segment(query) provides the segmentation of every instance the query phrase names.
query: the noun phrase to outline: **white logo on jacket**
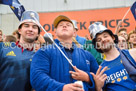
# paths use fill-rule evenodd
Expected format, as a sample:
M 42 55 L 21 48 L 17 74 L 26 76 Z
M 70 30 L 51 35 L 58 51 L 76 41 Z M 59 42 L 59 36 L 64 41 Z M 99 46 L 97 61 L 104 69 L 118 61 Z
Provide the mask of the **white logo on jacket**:
M 90 61 L 86 60 L 86 62 L 89 66 L 90 65 Z

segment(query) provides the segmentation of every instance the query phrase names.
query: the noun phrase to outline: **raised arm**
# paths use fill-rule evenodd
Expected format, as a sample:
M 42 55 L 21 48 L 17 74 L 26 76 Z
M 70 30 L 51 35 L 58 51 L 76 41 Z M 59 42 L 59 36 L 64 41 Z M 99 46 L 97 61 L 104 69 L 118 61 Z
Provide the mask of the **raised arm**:
M 120 22 L 118 23 L 116 28 L 115 33 L 117 35 L 119 31 L 119 29 L 122 23 L 122 21 L 118 21 Z

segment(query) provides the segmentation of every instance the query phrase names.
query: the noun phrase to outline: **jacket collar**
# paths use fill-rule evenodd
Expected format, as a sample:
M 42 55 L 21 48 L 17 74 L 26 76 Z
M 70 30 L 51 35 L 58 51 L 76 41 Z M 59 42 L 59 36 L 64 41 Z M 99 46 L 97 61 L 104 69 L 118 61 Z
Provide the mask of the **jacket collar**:
M 16 42 L 16 46 L 17 46 L 22 49 L 22 54 L 25 49 L 29 51 L 33 51 L 34 48 L 32 46 L 31 50 L 30 48 L 23 48 L 23 47 L 19 42 L 19 41 Z
M 63 46 L 59 40 L 57 39 L 54 40 L 56 44 L 62 48 Z M 72 49 L 77 48 L 78 48 L 76 44 L 73 42 L 72 43 Z

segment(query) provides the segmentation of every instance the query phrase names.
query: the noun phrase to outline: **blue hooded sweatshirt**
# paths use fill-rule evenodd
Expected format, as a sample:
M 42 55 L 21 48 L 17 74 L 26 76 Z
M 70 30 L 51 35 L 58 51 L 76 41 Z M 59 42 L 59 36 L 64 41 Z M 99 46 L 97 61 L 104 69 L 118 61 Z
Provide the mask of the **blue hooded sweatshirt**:
M 37 51 L 32 60 L 30 74 L 30 78 L 32 87 L 37 91 L 62 91 L 64 85 L 67 84 L 73 83 L 77 80 L 72 79 L 72 78 L 69 72 L 71 70 L 71 66 L 65 58 L 58 49 L 54 45 L 50 45 L 40 49 L 40 50 Z M 85 71 L 89 75 L 91 83 L 93 84 L 86 83 L 88 82 L 83 82 L 84 88 L 85 91 L 94 91 L 95 89 L 95 87 L 92 75 L 91 76 L 90 72 L 96 73 L 97 69 L 98 69 L 98 65 L 94 57 L 88 52 L 80 48 L 74 47 L 72 55 L 72 64 L 75 66 L 79 69 Z M 66 56 L 68 56 L 65 50 L 61 44 L 60 44 L 59 40 L 55 40 L 55 41 L 59 46 L 62 50 Z M 74 71 L 73 68 L 72 71 Z

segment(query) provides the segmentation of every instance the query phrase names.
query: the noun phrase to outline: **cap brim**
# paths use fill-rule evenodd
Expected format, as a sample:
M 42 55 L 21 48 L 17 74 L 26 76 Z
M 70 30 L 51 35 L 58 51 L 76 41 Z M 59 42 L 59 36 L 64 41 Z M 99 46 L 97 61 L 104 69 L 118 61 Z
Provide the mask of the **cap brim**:
M 59 15 L 54 21 L 53 24 L 56 29 L 59 22 L 65 20 L 63 21 L 68 21 L 72 23 L 73 24 L 71 20 L 67 17 L 63 15 Z
M 36 24 L 36 26 L 37 24 L 40 29 L 40 25 L 35 21 L 31 19 L 26 19 L 28 20 L 25 20 L 21 22 L 20 22 L 19 26 L 26 22 L 32 22 Z M 19 28 L 19 27 L 18 26 L 18 28 Z

